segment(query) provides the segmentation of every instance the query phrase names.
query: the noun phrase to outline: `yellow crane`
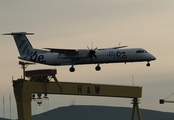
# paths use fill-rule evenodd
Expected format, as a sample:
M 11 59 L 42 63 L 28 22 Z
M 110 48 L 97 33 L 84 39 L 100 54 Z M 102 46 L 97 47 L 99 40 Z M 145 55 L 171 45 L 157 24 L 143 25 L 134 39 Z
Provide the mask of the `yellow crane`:
M 33 94 L 39 94 L 38 98 L 41 98 L 40 94 L 46 94 L 44 95 L 51 94 L 72 95 L 95 96 L 112 97 L 131 98 L 133 99 L 132 104 L 133 104 L 132 115 L 131 120 L 134 120 L 135 114 L 135 112 L 137 112 L 138 118 L 138 120 L 142 120 L 142 119 L 139 107 L 139 100 L 142 96 L 142 87 L 134 86 L 113 85 L 103 84 L 82 83 L 68 82 L 59 82 L 57 78 L 56 79 L 57 70 L 53 69 L 47 69 L 35 70 L 25 71 L 26 65 L 30 65 L 29 64 L 24 62 L 23 64 L 21 61 L 20 65 L 22 65 L 24 77 L 21 79 L 13 80 L 13 86 L 14 94 L 16 101 L 17 108 L 18 114 L 18 120 L 30 120 L 32 119 L 31 114 L 31 101 L 33 98 Z M 26 76 L 29 80 L 25 79 Z M 55 79 L 52 82 L 51 79 Z

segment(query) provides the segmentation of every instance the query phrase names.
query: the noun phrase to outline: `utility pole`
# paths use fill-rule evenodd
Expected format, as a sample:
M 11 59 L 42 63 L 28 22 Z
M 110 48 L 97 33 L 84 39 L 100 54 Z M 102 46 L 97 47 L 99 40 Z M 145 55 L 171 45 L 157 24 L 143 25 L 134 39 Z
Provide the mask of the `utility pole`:
M 3 118 L 5 118 L 5 105 L 4 94 L 3 97 Z
M 11 94 L 9 94 L 9 99 L 10 111 L 10 120 L 11 118 Z

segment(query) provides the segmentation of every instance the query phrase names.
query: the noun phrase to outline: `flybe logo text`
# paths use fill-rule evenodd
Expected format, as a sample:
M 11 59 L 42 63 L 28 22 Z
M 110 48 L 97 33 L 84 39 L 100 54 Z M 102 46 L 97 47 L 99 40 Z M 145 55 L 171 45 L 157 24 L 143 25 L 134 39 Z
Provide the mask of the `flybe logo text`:
M 109 53 L 109 57 L 116 58 L 127 58 L 126 52 L 124 51 L 115 51 L 117 52 L 113 51 L 110 51 Z
M 26 58 L 31 55 L 33 54 L 32 48 L 26 40 L 25 39 L 21 41 L 18 47 L 19 49 L 20 55 L 25 55 L 24 59 L 25 58 Z
M 37 55 L 37 54 L 36 50 L 33 55 L 30 56 L 30 60 L 34 62 L 45 63 L 46 63 L 46 60 L 44 60 L 44 55 Z

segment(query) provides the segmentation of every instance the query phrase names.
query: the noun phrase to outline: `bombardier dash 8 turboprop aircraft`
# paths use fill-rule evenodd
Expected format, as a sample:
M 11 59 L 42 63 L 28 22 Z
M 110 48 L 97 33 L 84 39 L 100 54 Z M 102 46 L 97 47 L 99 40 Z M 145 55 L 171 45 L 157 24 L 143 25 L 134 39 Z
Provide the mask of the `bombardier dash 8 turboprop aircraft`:
M 47 50 L 36 49 L 32 47 L 26 36 L 27 35 L 32 35 L 35 33 L 17 32 L 13 32 L 11 33 L 6 33 L 2 35 L 11 35 L 13 36 L 19 52 L 20 56 L 20 57 L 17 58 L 24 60 L 42 64 L 60 66 L 67 65 L 71 65 L 70 70 L 69 68 L 70 73 L 75 71 L 74 65 L 89 64 L 98 64 L 95 68 L 96 71 L 99 71 L 101 69 L 100 64 L 107 63 L 121 63 L 134 62 L 138 62 L 147 61 L 147 66 L 150 66 L 150 61 L 155 60 L 156 60 L 156 58 L 145 50 L 141 48 L 125 48 L 127 49 L 123 48 L 128 46 L 122 46 L 110 48 L 98 49 L 97 48 L 93 49 L 67 49 L 47 48 L 43 48 Z

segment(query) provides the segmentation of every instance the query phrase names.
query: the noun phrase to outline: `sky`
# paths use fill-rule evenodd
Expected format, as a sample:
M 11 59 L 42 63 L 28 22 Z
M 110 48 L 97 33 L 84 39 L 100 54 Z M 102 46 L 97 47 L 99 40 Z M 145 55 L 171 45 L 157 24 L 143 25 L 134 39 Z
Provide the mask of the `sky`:
M 120 85 L 131 85 L 142 86 L 142 95 L 141 102 L 139 106 L 143 109 L 148 109 L 169 112 L 174 112 L 174 104 L 169 104 L 159 105 L 159 99 L 165 98 L 174 93 L 174 77 L 173 73 L 174 69 L 174 58 L 173 54 L 174 36 L 174 1 L 170 0 L 166 1 L 162 0 L 145 0 L 147 1 L 133 0 L 129 1 L 123 0 L 75 0 L 71 1 L 65 0 L 54 0 L 50 1 L 44 0 L 36 0 L 24 1 L 20 0 L 16 1 L 6 0 L 0 0 L 0 34 L 11 32 L 23 31 L 36 33 L 32 36 L 27 36 L 34 48 L 41 48 L 50 47 L 57 48 L 78 49 L 90 47 L 93 41 L 93 47 L 104 48 L 118 46 L 120 42 L 122 45 L 126 45 L 130 48 L 143 48 L 152 54 L 157 58 L 156 61 L 152 61 L 150 67 L 146 67 L 146 62 L 130 63 L 125 64 L 121 63 L 115 64 L 101 64 L 102 71 L 98 72 L 95 71 L 95 65 L 83 65 L 75 66 L 76 70 L 73 74 L 69 72 L 69 66 L 49 66 L 37 64 L 32 66 L 28 66 L 26 70 L 39 69 L 56 68 L 58 72 L 57 77 L 59 81 L 80 82 Z M 19 54 L 14 41 L 12 37 L 0 35 L 0 56 L 1 54 L 0 65 L 1 80 L 0 91 L 0 117 L 3 117 L 3 95 L 5 100 L 5 117 L 10 119 L 9 110 L 9 95 L 12 95 L 12 110 L 17 112 L 12 85 L 12 77 L 15 79 L 20 78 L 22 74 L 22 69 L 18 64 L 19 60 L 18 58 Z M 132 107 L 131 103 L 131 99 L 121 98 L 92 97 L 76 96 L 54 95 L 49 95 L 49 101 L 45 102 L 47 107 L 46 109 L 44 105 L 40 107 L 32 105 L 33 109 L 32 113 L 35 114 L 59 107 L 71 105 L 73 99 L 76 105 L 94 105 L 113 106 Z M 11 116 L 13 118 L 17 118 L 17 113 L 13 112 Z M 172 96 L 166 100 L 174 100 Z

